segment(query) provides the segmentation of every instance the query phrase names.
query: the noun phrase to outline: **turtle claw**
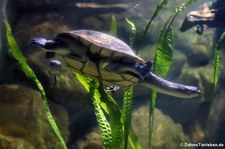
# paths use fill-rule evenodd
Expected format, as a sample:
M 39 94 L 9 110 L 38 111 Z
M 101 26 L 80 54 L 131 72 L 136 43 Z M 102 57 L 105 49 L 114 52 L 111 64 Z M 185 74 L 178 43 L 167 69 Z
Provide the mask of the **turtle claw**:
M 121 88 L 117 86 L 108 86 L 107 88 L 106 86 L 106 91 L 111 92 L 115 92 L 119 90 Z

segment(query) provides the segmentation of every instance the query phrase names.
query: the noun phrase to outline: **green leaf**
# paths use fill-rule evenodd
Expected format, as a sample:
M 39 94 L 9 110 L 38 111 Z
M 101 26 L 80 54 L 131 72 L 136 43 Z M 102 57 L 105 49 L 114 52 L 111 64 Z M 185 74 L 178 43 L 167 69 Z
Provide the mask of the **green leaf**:
M 43 87 L 32 70 L 27 63 L 25 58 L 21 52 L 19 47 L 12 34 L 12 32 L 10 26 L 7 22 L 4 22 L 7 30 L 7 38 L 10 48 L 10 50 L 13 56 L 19 63 L 21 67 L 27 78 L 31 80 L 35 83 L 39 90 L 42 98 L 42 102 L 45 108 L 46 115 L 49 122 L 59 140 L 64 148 L 65 149 L 67 149 L 66 145 L 62 137 L 55 121 L 53 117 L 49 108 L 48 101 L 47 103 L 47 98 Z
M 139 140 L 137 136 L 134 132 L 133 128 L 131 126 L 131 128 L 128 140 L 129 140 L 129 143 L 132 149 L 142 149 L 141 145 L 140 144 Z
M 124 94 L 123 101 L 122 118 L 123 125 L 124 131 L 124 149 L 127 149 L 128 137 L 130 133 L 131 125 L 132 112 L 133 100 L 133 86 L 129 88 Z
M 170 68 L 172 62 L 173 50 L 173 34 L 172 25 L 174 21 L 174 20 L 178 14 L 180 12 L 190 4 L 197 0 L 187 0 L 181 4 L 176 8 L 174 12 L 169 18 L 165 24 L 161 33 L 159 40 L 157 44 L 157 48 L 154 63 L 154 72 L 158 75 L 162 77 L 165 77 L 167 74 Z M 148 148 L 151 148 L 151 143 L 153 130 L 154 118 L 154 112 L 155 104 L 157 97 L 157 92 L 153 91 L 152 91 L 151 95 L 151 99 L 149 101 L 149 139 Z
M 149 107 L 149 134 L 148 132 L 149 136 L 148 143 L 148 148 L 150 149 L 152 146 L 152 137 L 153 133 L 154 117 L 154 110 L 157 97 L 157 93 L 156 91 L 152 91 L 151 94 L 151 100 L 148 101 Z
M 90 78 L 85 76 L 78 73 L 73 72 L 73 73 L 77 79 L 82 85 L 86 90 L 89 94 L 90 85 L 90 82 L 93 80 Z M 97 99 L 103 109 L 106 113 L 109 113 L 107 107 L 106 103 L 100 101 L 102 100 L 98 99 Z
M 99 83 L 95 82 L 97 81 L 92 80 L 89 85 L 90 85 L 89 92 L 91 99 L 92 97 L 92 102 L 94 106 L 96 118 L 97 121 L 101 131 L 101 135 L 103 139 L 103 146 L 105 149 L 109 149 L 111 148 L 112 140 L 112 134 L 111 130 L 110 125 L 107 120 L 102 109 L 99 100 L 100 102 L 101 98 L 102 95 L 100 94 L 98 89 Z
M 175 10 L 175 14 L 177 14 L 183 10 L 189 5 L 193 2 L 198 1 L 196 0 L 186 0 L 186 1 L 180 4 Z
M 187 0 L 182 3 L 177 7 L 176 8 L 174 12 L 169 18 L 166 23 L 165 22 L 164 29 L 165 29 L 170 27 L 174 21 L 176 17 L 179 13 L 180 12 L 183 10 L 189 5 L 193 2 L 197 1 L 195 0 Z
M 172 24 L 175 18 L 178 14 L 180 12 L 184 9 L 190 4 L 197 0 L 186 0 L 186 1 L 182 3 L 176 8 L 174 12 L 167 21 L 164 26 L 159 39 L 157 46 L 156 54 L 154 63 L 155 63 L 154 67 L 154 71 L 159 75 L 163 77 L 165 77 L 170 68 L 171 62 L 172 62 L 173 48 L 173 39 Z
M 173 45 L 172 26 L 170 26 L 166 31 L 162 32 L 162 36 L 160 36 L 160 38 L 157 44 L 157 48 L 154 63 L 154 69 L 155 73 L 163 77 L 165 77 L 169 70 L 171 65 L 173 53 Z
M 100 83 L 100 84 L 93 80 L 80 74 L 74 73 L 76 77 L 89 93 L 90 97 L 92 98 L 92 102 L 94 106 L 96 118 L 97 121 L 101 131 L 101 135 L 103 139 L 103 142 L 104 148 L 117 149 L 118 149 L 122 148 L 123 140 L 123 130 L 122 125 L 120 120 L 121 118 L 121 114 L 120 109 L 115 101 L 104 89 L 102 83 Z M 110 121 L 108 122 L 104 114 L 103 109 L 109 116 Z
M 215 94 L 218 82 L 219 74 L 220 57 L 221 45 L 222 40 L 223 42 L 225 35 L 225 31 L 220 37 L 220 38 L 215 48 L 215 52 L 214 55 L 215 59 L 214 70 L 213 89 L 214 94 Z
M 73 72 L 75 76 L 78 80 L 83 86 L 89 94 L 90 84 L 92 80 L 91 78 L 87 77 L 84 76 L 77 73 Z
M 125 18 L 128 24 L 130 25 L 131 29 L 129 38 L 130 46 L 132 47 L 134 42 L 136 31 L 136 27 L 132 21 L 130 21 L 127 17 Z
M 109 113 L 108 112 L 109 118 L 109 122 L 111 129 L 112 140 L 111 149 L 122 149 L 123 147 L 123 129 L 121 121 L 121 114 L 119 106 L 117 104 L 110 94 L 104 90 L 103 85 L 102 83 L 101 83 L 98 90 L 101 95 L 101 101 L 105 103 L 106 103 Z
M 138 138 L 134 132 L 132 127 L 131 124 L 132 113 L 133 99 L 133 86 L 131 86 L 124 94 L 123 101 L 122 118 L 123 127 L 124 133 L 124 149 L 127 149 L 128 145 L 128 141 L 132 149 L 141 149 L 141 146 L 139 141 Z M 127 23 L 129 24 L 131 28 L 130 37 L 129 36 L 130 41 L 130 45 L 132 48 L 134 40 L 136 32 L 136 28 L 133 22 L 126 18 Z
M 110 28 L 110 32 L 109 33 L 114 36 L 118 35 L 117 34 L 117 22 L 115 16 L 112 16 L 112 22 Z

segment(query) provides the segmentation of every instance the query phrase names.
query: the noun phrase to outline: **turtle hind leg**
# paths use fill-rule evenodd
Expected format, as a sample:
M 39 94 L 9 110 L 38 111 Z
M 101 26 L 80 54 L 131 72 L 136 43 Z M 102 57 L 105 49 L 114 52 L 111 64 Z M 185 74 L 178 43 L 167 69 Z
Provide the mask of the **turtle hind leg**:
M 37 45 L 42 47 L 46 49 L 53 49 L 57 47 L 58 46 L 57 42 L 56 42 L 53 40 L 49 40 L 42 38 L 40 38 L 36 37 L 38 38 L 33 38 L 30 40 L 30 44 Z

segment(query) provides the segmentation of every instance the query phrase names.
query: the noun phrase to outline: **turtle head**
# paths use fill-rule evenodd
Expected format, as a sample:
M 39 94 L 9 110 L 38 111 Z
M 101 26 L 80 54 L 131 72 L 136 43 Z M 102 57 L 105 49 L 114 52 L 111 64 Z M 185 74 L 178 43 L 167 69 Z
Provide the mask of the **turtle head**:
M 198 87 L 192 86 L 183 85 L 179 85 L 178 91 L 180 92 L 178 93 L 177 94 L 178 98 L 179 96 L 183 98 L 192 98 L 200 96 L 201 92 L 201 91 Z

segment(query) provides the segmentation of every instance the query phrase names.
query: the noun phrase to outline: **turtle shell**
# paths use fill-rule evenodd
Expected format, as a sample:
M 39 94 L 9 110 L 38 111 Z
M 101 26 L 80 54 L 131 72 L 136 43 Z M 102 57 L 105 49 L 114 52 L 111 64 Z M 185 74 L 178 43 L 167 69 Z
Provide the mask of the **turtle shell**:
M 98 54 L 103 57 L 109 57 L 113 59 L 120 58 L 125 58 L 122 60 L 126 61 L 137 62 L 141 62 L 145 63 L 145 61 L 134 53 L 133 51 L 127 44 L 120 40 L 112 36 L 101 32 L 90 30 L 73 30 L 75 31 L 70 31 L 61 33 L 56 36 L 56 39 L 65 38 L 65 37 L 68 38 L 68 37 L 79 41 L 84 45 L 85 45 L 90 52 L 90 53 L 95 54 L 97 53 Z
M 64 63 L 65 66 L 70 70 L 76 71 L 93 78 L 97 80 L 101 79 L 102 82 L 108 84 L 118 86 L 128 86 L 137 83 L 139 79 L 138 75 L 133 75 L 137 72 L 133 72 L 131 67 L 131 74 L 126 72 L 118 72 L 119 69 L 129 67 L 130 63 L 133 67 L 137 63 L 147 63 L 143 59 L 137 56 L 127 44 L 120 40 L 110 35 L 101 32 L 90 30 L 75 30 L 61 33 L 56 36 L 55 41 L 61 41 L 68 46 L 69 49 L 73 51 L 73 54 L 78 54 L 82 59 L 78 60 L 71 57 L 73 55 L 66 55 L 59 53 L 58 56 L 59 60 Z M 115 64 L 113 70 L 105 69 L 108 68 L 109 64 Z

